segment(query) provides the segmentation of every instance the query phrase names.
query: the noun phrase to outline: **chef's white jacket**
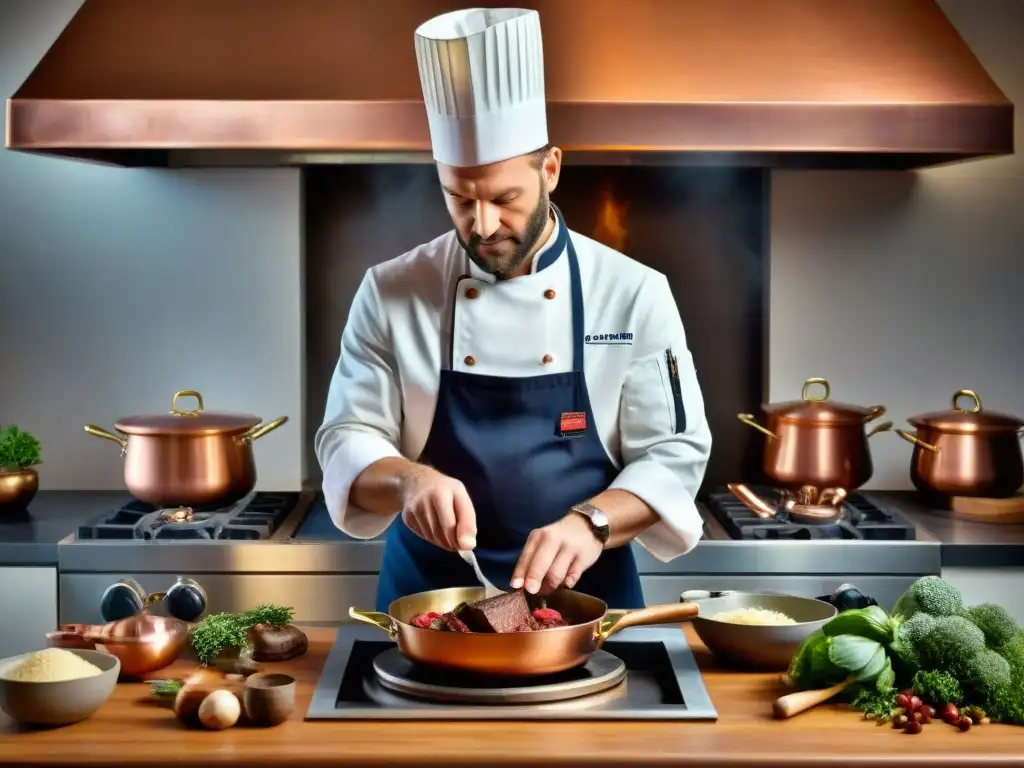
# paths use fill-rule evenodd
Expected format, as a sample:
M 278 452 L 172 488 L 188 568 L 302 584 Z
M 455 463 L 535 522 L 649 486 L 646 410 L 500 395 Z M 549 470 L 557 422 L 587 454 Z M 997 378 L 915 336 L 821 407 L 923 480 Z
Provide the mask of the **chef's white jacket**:
M 316 434 L 316 452 L 324 474 L 323 489 L 332 520 L 344 533 L 363 540 L 383 534 L 397 514 L 384 516 L 358 508 L 349 502 L 350 485 L 365 468 L 382 458 L 403 456 L 415 461 L 427 440 L 435 410 L 440 370 L 451 343 L 453 370 L 517 378 L 572 370 L 572 323 L 569 267 L 566 251 L 541 269 L 544 249 L 534 257 L 532 274 L 501 282 L 471 263 L 452 231 L 367 271 L 356 295 L 342 336 L 340 357 L 330 386 L 324 423 Z M 585 309 L 585 375 L 596 429 L 608 455 L 619 472 L 611 487 L 634 493 L 658 513 L 660 520 L 637 539 L 655 557 L 666 562 L 693 549 L 701 537 L 703 523 L 693 501 L 704 474 L 712 443 L 702 397 L 678 310 L 665 276 L 585 236 L 569 230 L 579 261 Z M 678 434 L 666 353 L 670 348 L 677 359 L 686 429 Z

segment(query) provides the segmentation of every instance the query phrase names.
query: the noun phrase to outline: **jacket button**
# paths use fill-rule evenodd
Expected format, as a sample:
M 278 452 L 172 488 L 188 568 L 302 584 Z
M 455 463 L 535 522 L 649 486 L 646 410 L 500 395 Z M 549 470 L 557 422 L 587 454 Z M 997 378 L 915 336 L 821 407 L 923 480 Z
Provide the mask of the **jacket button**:
M 469 299 L 473 299 L 477 298 L 479 294 L 478 289 L 474 287 L 469 287 L 465 292 L 465 296 Z
M 549 300 L 553 300 L 556 296 L 556 292 L 551 289 L 547 289 L 544 293 L 544 297 Z
M 464 358 L 464 362 L 466 366 L 471 366 L 475 365 L 475 359 L 473 356 L 469 355 Z
M 553 357 L 549 354 L 545 354 L 542 359 L 542 363 L 546 365 L 552 363 L 553 361 Z

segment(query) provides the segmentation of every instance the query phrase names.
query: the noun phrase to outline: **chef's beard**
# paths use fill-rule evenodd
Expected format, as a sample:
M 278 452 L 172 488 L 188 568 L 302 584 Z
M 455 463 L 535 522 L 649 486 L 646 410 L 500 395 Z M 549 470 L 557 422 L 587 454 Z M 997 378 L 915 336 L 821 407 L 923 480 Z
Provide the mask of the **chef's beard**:
M 500 231 L 485 240 L 476 233 L 471 234 L 468 244 L 456 230 L 457 238 L 471 260 L 484 271 L 494 275 L 500 279 L 518 270 L 530 255 L 544 233 L 550 213 L 550 201 L 546 190 L 542 188 L 538 204 L 530 216 L 523 233 L 514 233 L 508 230 Z M 479 247 L 497 243 L 507 243 L 515 246 L 511 253 L 487 255 L 480 252 Z

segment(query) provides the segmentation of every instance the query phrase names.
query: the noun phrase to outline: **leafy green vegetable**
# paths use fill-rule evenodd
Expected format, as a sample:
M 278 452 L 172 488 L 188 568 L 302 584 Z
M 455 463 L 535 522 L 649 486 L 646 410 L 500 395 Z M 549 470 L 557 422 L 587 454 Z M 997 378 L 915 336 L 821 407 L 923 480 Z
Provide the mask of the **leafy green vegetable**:
M 937 576 L 925 576 L 915 582 L 898 600 L 892 612 L 893 615 L 908 619 L 917 613 L 922 612 L 935 616 L 955 616 L 963 611 L 963 601 L 961 593 L 951 584 Z
M 891 719 L 895 713 L 896 709 L 898 692 L 892 687 L 881 689 L 858 687 L 853 693 L 850 704 L 851 708 L 863 712 L 866 718 L 885 722 Z
M 939 671 L 919 670 L 913 677 L 912 688 L 921 699 L 938 709 L 947 703 L 960 704 L 964 699 L 963 690 L 958 680 L 946 671 Z
M 25 469 L 41 463 L 41 446 L 38 440 L 31 434 L 21 430 L 15 424 L 4 428 L 0 429 L 0 471 L 12 471 Z
M 896 624 L 882 608 L 876 605 L 860 609 L 854 609 L 842 612 L 824 625 L 822 629 L 824 634 L 834 637 L 844 635 L 857 636 L 873 640 L 878 643 L 888 644 L 893 640 L 896 629 Z
M 884 668 L 886 659 L 885 647 L 876 641 L 854 635 L 840 635 L 831 638 L 830 659 L 836 667 L 846 671 L 850 675 L 855 675 L 856 681 L 862 683 L 874 681 Z
M 879 677 L 884 675 L 883 682 L 887 680 L 891 686 L 893 674 L 884 645 L 870 639 L 853 635 L 830 636 L 816 633 L 804 641 L 791 663 L 789 674 L 794 683 L 802 689 L 825 688 L 852 677 L 859 683 L 869 686 L 875 686 Z
M 249 642 L 249 631 L 258 624 L 278 627 L 290 624 L 293 616 L 293 609 L 279 606 L 261 605 L 249 611 L 240 613 L 220 613 L 209 615 L 189 633 L 191 644 L 200 661 L 204 664 L 210 664 L 217 655 L 224 651 L 242 648 Z

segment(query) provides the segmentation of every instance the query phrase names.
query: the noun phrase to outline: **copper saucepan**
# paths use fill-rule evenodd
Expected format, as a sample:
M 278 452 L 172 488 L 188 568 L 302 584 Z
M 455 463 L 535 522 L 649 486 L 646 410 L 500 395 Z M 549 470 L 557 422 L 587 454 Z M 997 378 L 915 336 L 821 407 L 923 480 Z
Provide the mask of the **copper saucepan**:
M 1024 421 L 1014 416 L 984 410 L 979 396 L 971 390 L 959 390 L 952 397 L 951 410 L 928 413 L 910 418 L 908 422 L 916 428 L 916 434 L 896 429 L 898 435 L 914 445 L 911 461 L 911 480 L 919 490 L 929 495 L 1004 498 L 1014 495 L 1024 484 L 1024 460 L 1020 443 Z M 973 400 L 973 407 L 967 410 L 957 406 L 962 397 Z
M 85 425 L 86 433 L 118 443 L 125 460 L 125 482 L 128 489 L 137 499 L 156 506 L 194 505 L 199 506 L 228 505 L 243 498 L 252 491 L 256 483 L 256 470 L 252 442 L 286 423 L 287 416 L 263 424 L 260 417 L 248 414 L 205 411 L 202 395 L 193 389 L 175 392 L 170 413 L 127 417 L 114 424 L 120 436 L 94 425 Z M 194 397 L 198 405 L 192 410 L 180 408 L 177 402 L 184 397 Z
M 151 615 L 145 611 L 138 615 L 104 625 L 63 624 L 56 631 L 48 632 L 46 637 L 48 646 L 53 647 L 94 649 L 104 651 L 120 658 L 122 677 L 140 677 L 162 669 L 173 663 L 184 650 L 188 642 L 190 625 L 178 619 Z
M 830 400 L 831 389 L 828 381 L 822 378 L 810 378 L 804 382 L 800 400 L 762 406 L 766 419 L 766 426 L 761 426 L 753 414 L 738 414 L 739 420 L 763 433 L 768 439 L 764 455 L 763 472 L 774 487 L 795 492 L 808 485 L 817 489 L 840 488 L 851 491 L 866 483 L 874 472 L 868 441 L 872 435 L 892 429 L 892 421 L 878 423 L 865 434 L 865 425 L 885 414 L 886 406 L 876 405 L 867 407 L 839 403 Z M 813 386 L 820 386 L 824 392 L 819 396 L 811 395 Z
M 537 676 L 567 670 L 583 664 L 613 635 L 631 626 L 684 622 L 698 615 L 699 607 L 693 603 L 661 605 L 634 610 L 610 610 L 602 600 L 575 591 L 560 589 L 545 598 L 527 594 L 531 609 L 540 606 L 542 599 L 549 608 L 557 609 L 571 625 L 530 632 L 498 633 L 456 633 L 416 627 L 409 623 L 414 616 L 431 611 L 446 613 L 462 603 L 483 600 L 486 595 L 483 586 L 429 591 L 398 599 L 390 604 L 388 613 L 360 611 L 350 607 L 349 614 L 352 618 L 374 625 L 388 633 L 405 656 L 418 663 L 490 675 L 521 676 Z

